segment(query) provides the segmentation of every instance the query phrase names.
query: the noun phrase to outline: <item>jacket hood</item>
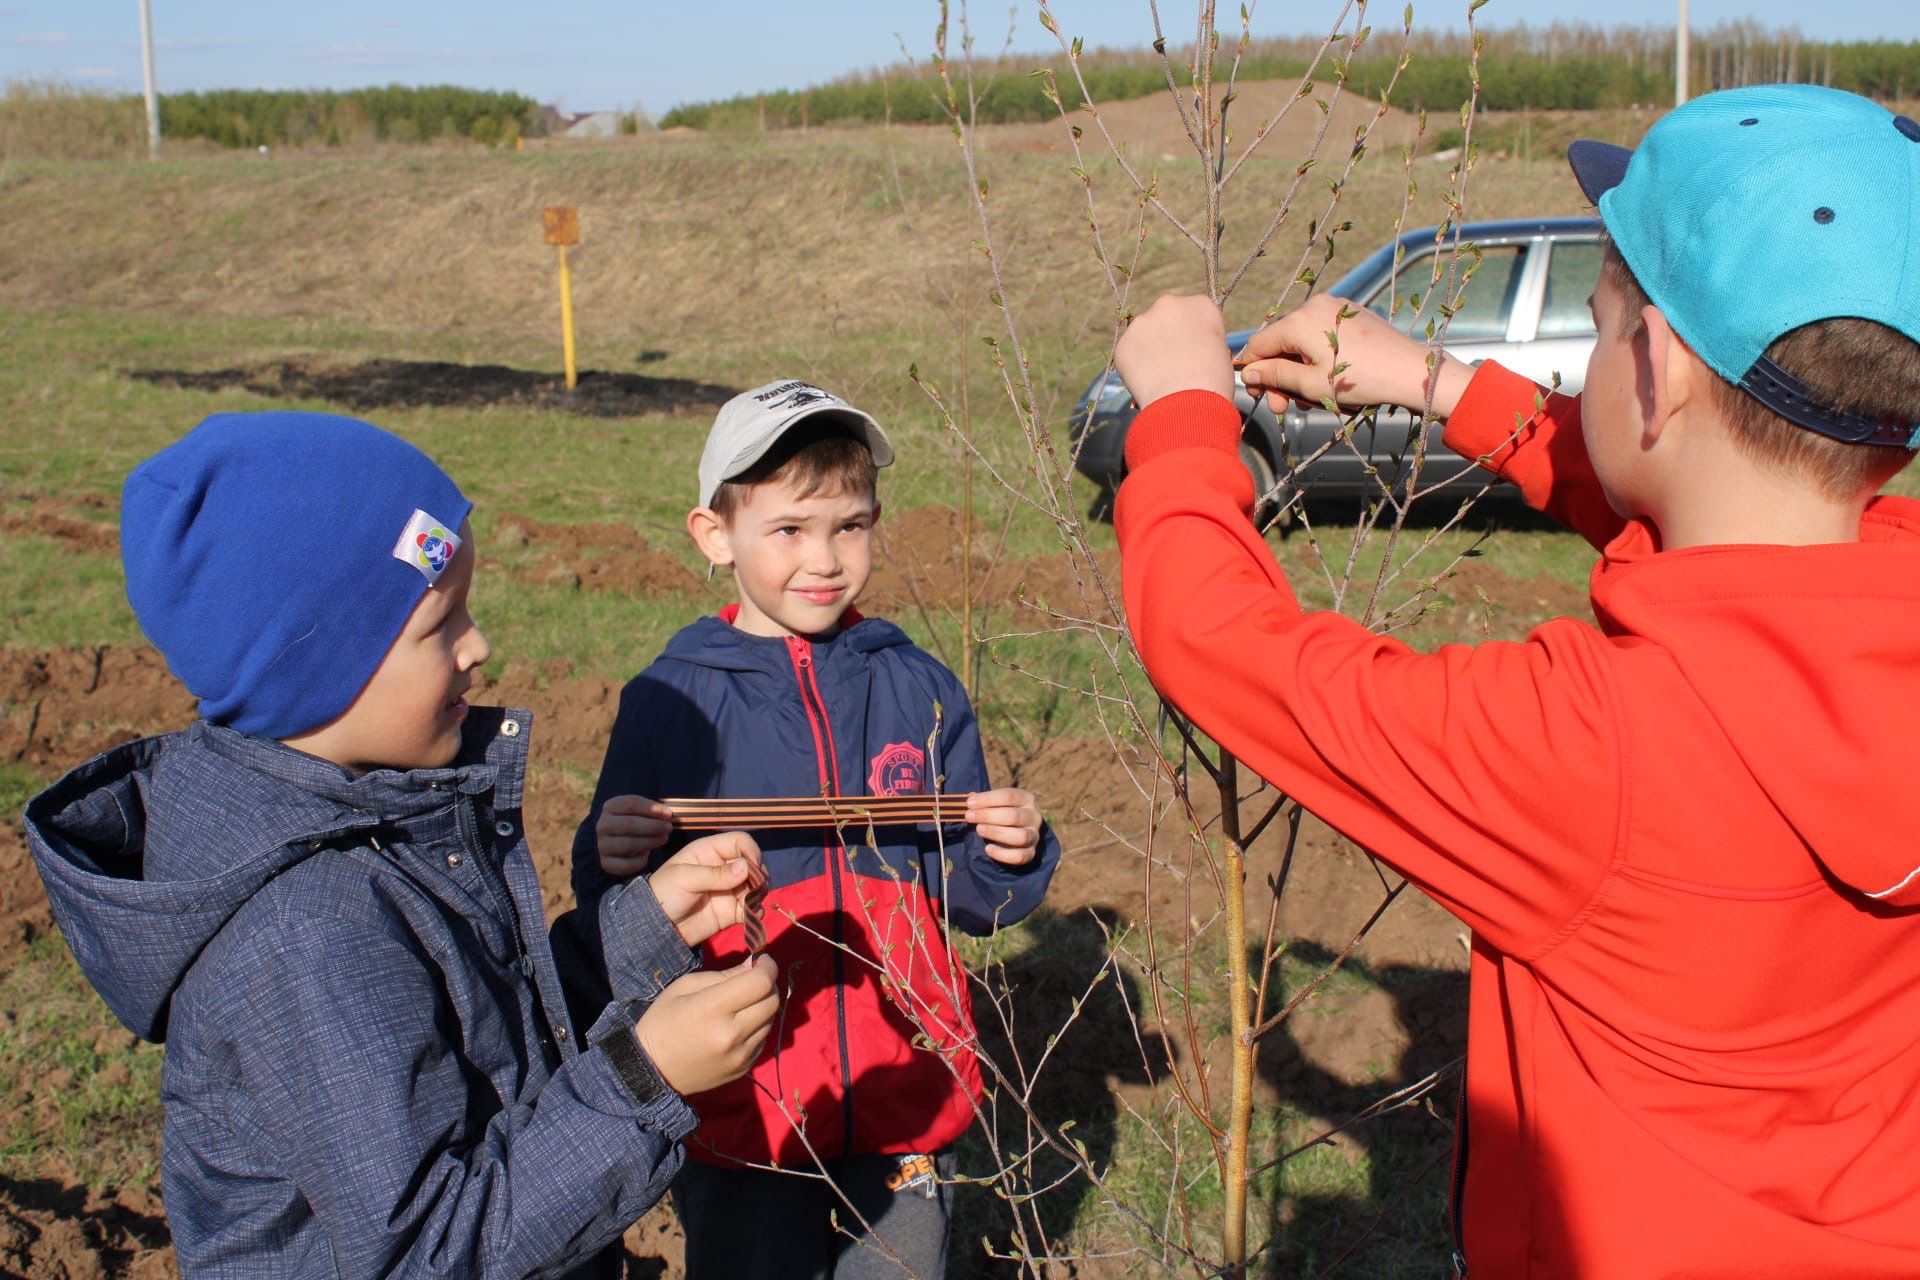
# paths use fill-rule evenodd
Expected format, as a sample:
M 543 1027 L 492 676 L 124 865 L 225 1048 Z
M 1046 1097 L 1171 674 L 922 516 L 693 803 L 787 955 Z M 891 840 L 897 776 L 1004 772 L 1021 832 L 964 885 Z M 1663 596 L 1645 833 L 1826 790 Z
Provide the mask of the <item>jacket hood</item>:
M 1908 733 L 1920 720 L 1920 502 L 1882 497 L 1868 507 L 1858 543 L 1805 546 L 1723 546 L 1660 552 L 1646 526 L 1632 523 L 1608 549 L 1591 582 L 1595 610 L 1604 629 L 1649 640 L 1673 657 L 1755 779 L 1830 876 L 1867 898 L 1895 906 L 1920 904 L 1920 788 L 1913 783 Z M 1878 840 L 1862 841 L 1860 811 L 1851 798 L 1870 796 Z
M 702 617 L 673 635 L 661 657 L 721 670 L 790 673 L 789 647 L 786 638 L 757 636 L 731 625 L 739 607 L 731 604 L 718 614 Z M 851 608 L 844 617 L 844 628 L 828 640 L 808 640 L 814 651 L 823 655 L 839 651 L 867 654 L 894 647 L 911 645 L 911 641 L 897 625 L 883 619 L 866 618 Z
M 490 763 L 456 764 L 443 770 L 379 771 L 359 775 L 273 742 L 200 721 L 182 732 L 125 743 L 81 765 L 34 798 L 24 811 L 29 846 L 63 935 L 86 976 L 125 1026 L 148 1040 L 164 1041 L 171 996 L 204 947 L 268 880 L 336 843 L 361 836 L 388 821 L 446 803 L 446 786 L 474 793 L 495 788 L 496 768 Z M 476 760 L 501 719 L 497 709 L 473 709 L 461 760 Z M 520 780 L 517 774 L 496 802 L 518 804 Z

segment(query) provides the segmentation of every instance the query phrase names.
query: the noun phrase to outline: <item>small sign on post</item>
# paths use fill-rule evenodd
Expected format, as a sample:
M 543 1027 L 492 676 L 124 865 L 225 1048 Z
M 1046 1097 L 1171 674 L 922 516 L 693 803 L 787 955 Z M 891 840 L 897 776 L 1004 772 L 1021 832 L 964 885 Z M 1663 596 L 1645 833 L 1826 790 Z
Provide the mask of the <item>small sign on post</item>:
M 554 206 L 543 209 L 543 224 L 546 242 L 557 247 L 559 258 L 559 274 L 563 332 L 563 345 L 566 389 L 573 391 L 577 384 L 574 330 L 567 253 L 569 246 L 580 244 L 579 214 L 576 206 Z

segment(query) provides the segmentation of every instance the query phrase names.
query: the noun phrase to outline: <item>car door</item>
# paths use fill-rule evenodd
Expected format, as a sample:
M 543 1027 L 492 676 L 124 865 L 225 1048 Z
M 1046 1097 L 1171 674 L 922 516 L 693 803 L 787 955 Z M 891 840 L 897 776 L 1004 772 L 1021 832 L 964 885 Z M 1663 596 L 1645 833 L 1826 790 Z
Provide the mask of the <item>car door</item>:
M 1403 332 L 1424 342 L 1429 320 L 1439 329 L 1442 303 L 1457 290 L 1459 301 L 1443 336 L 1448 353 L 1470 363 L 1490 358 L 1505 362 L 1513 348 L 1517 326 L 1533 329 L 1541 286 L 1534 239 L 1520 239 L 1480 242 L 1480 266 L 1462 284 L 1462 275 L 1474 258 L 1447 245 L 1408 254 L 1398 270 L 1362 302 Z M 1413 417 L 1402 409 L 1381 410 L 1371 428 L 1356 428 L 1352 449 L 1337 445 L 1327 458 L 1341 460 L 1335 481 L 1354 493 L 1370 498 L 1384 487 L 1400 488 L 1411 470 L 1413 454 L 1407 438 Z M 1432 433 L 1418 483 L 1422 491 L 1447 480 L 1468 480 L 1470 465 L 1440 447 L 1437 430 Z M 1375 474 L 1366 475 L 1369 461 Z
M 1572 395 L 1579 392 L 1596 337 L 1589 302 L 1599 276 L 1604 250 L 1596 235 L 1552 239 L 1535 250 L 1545 257 L 1539 303 L 1522 321 L 1526 329 L 1516 328 L 1514 349 L 1499 358 L 1501 363 L 1545 386 L 1553 386 L 1557 375 L 1560 389 Z

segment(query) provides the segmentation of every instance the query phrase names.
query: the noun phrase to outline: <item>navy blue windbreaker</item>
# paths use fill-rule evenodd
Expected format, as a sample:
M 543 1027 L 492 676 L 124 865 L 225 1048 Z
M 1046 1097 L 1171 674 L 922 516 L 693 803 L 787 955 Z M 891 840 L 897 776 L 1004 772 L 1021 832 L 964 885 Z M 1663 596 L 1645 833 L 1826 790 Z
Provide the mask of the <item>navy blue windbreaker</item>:
M 971 825 L 754 831 L 770 877 L 766 916 L 769 952 L 779 964 L 785 1004 L 774 1034 L 749 1076 L 693 1099 L 702 1119 L 688 1156 L 716 1164 L 738 1159 L 810 1167 L 809 1154 L 922 1153 L 945 1147 L 972 1123 L 980 1088 L 967 979 L 946 943 L 945 924 L 980 936 L 1025 917 L 1041 902 L 1061 852 L 1050 827 L 1033 862 L 1012 868 L 990 860 Z M 606 799 L 623 793 L 654 797 L 966 794 L 990 789 L 977 724 L 960 681 L 889 621 L 857 618 L 829 641 L 754 636 L 730 625 L 736 606 L 680 630 L 657 661 L 625 687 L 590 814 L 575 837 L 573 879 L 583 925 L 620 911 L 625 890 L 599 869 L 594 828 Z M 707 966 L 724 969 L 745 958 L 741 929 L 720 932 L 703 947 Z
M 165 1044 L 162 1188 L 180 1265 L 187 1276 L 543 1276 L 596 1270 L 611 1261 L 601 1253 L 661 1195 L 677 1170 L 694 1112 L 650 1073 L 630 1029 L 642 1005 L 695 960 L 647 892 L 629 893 L 611 927 L 620 944 L 596 981 L 576 957 L 564 991 L 519 813 L 530 717 L 519 709 L 473 708 L 454 768 L 358 775 L 270 741 L 207 724 L 117 747 L 77 768 L 28 804 L 28 837 L 61 930 L 90 981 L 130 1030 Z

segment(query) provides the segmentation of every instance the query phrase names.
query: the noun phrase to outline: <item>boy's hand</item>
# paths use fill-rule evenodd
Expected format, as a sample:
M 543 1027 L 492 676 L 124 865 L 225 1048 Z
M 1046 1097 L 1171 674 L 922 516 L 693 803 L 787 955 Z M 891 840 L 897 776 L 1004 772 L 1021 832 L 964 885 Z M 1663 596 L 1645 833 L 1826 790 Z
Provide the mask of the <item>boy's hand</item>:
M 693 972 L 670 983 L 633 1028 L 643 1048 L 664 1080 L 683 1096 L 699 1093 L 736 1079 L 747 1071 L 765 1043 L 780 1005 L 775 964 L 764 955 L 747 964 L 726 970 Z
M 1165 295 L 1131 322 L 1115 350 L 1115 367 L 1141 408 L 1170 394 L 1195 389 L 1212 391 L 1230 400 L 1234 393 L 1233 369 L 1225 338 L 1224 320 L 1218 307 L 1208 297 Z
M 707 836 L 691 842 L 650 875 L 647 880 L 664 913 L 689 946 L 696 946 L 719 931 L 744 919 L 743 906 L 750 882 L 761 860 L 759 847 L 748 834 L 736 831 Z
M 671 831 L 671 810 L 657 801 L 643 796 L 623 795 L 609 798 L 603 807 L 595 829 L 597 851 L 603 872 L 618 878 L 627 878 L 645 869 L 648 855 L 665 843 Z
M 1401 332 L 1375 313 L 1341 298 L 1322 293 L 1255 333 L 1237 357 L 1243 383 L 1252 394 L 1267 393 L 1269 406 L 1278 414 L 1294 399 L 1313 406 L 1330 396 L 1341 407 L 1392 405 L 1424 410 L 1427 397 L 1427 345 Z M 1470 366 L 1436 351 L 1433 417 L 1449 418 L 1471 376 Z M 1338 332 L 1337 353 L 1327 334 Z
M 1035 795 L 1023 789 L 1007 788 L 969 795 L 965 821 L 975 824 L 984 842 L 987 856 L 998 863 L 1010 866 L 1021 866 L 1031 862 L 1037 855 L 1041 837 L 1042 820 Z

